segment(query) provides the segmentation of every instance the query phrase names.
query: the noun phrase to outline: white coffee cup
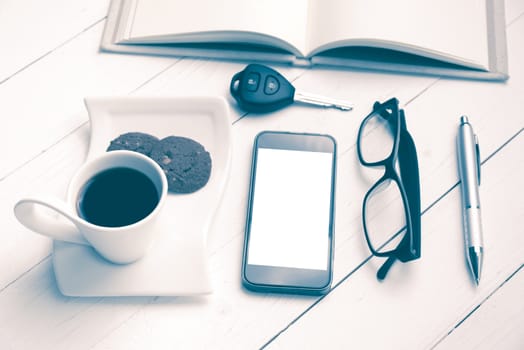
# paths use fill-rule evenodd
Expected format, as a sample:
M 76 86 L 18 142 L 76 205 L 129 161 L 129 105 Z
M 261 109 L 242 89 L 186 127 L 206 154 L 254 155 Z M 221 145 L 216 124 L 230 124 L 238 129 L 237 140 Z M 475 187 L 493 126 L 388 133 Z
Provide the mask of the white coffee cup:
M 15 216 L 26 227 L 36 232 L 58 240 L 92 246 L 101 256 L 114 263 L 123 264 L 134 262 L 144 256 L 154 239 L 155 233 L 159 231 L 153 227 L 166 199 L 168 187 L 166 176 L 158 164 L 146 156 L 136 152 L 126 151 L 112 151 L 103 154 L 85 163 L 74 175 L 68 187 L 67 201 L 48 196 L 30 197 L 19 200 L 14 207 Z M 105 224 L 96 223 L 92 218 L 86 219 L 78 207 L 88 183 L 95 183 L 95 179 L 98 175 L 120 168 L 133 169 L 146 176 L 152 183 L 158 195 L 158 201 L 142 213 L 146 216 L 136 221 L 112 227 Z M 61 215 L 48 215 L 42 210 L 42 205 Z M 134 201 L 127 200 L 125 204 L 134 204 L 141 205 L 140 200 Z M 115 208 L 108 207 L 102 212 L 106 213 Z M 137 190 L 131 184 L 130 192 Z M 120 183 L 127 183 L 125 177 Z M 104 198 L 100 197 L 101 205 Z

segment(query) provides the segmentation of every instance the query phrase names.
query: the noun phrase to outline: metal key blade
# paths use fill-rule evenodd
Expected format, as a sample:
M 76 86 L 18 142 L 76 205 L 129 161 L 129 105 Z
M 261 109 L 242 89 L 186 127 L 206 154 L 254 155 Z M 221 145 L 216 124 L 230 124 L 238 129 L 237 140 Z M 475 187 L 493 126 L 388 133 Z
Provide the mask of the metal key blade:
M 353 104 L 346 101 L 339 100 L 330 98 L 324 96 L 296 91 L 295 90 L 294 101 L 306 103 L 329 108 L 336 108 L 345 111 L 349 111 L 353 109 Z

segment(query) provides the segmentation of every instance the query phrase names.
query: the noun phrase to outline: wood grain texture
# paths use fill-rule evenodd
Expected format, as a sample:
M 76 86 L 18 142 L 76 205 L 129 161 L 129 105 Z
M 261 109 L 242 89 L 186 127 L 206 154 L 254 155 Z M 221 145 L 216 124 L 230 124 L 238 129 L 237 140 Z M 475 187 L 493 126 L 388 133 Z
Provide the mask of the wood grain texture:
M 422 217 L 423 234 L 421 259 L 401 267 L 403 271 L 394 268 L 383 283 L 378 283 L 367 265 L 353 273 L 310 311 L 288 328 L 268 347 L 277 349 L 300 348 L 321 348 L 327 344 L 333 344 L 337 348 L 377 349 L 382 348 L 409 349 L 428 349 L 437 342 L 479 305 L 510 276 L 522 267 L 524 262 L 523 231 L 515 228 L 514 222 L 524 219 L 524 202 L 515 196 L 511 196 L 514 186 L 524 174 L 521 151 L 524 146 L 524 134 L 522 133 L 483 165 L 484 179 L 481 191 L 483 202 L 483 223 L 486 258 L 480 287 L 475 286 L 465 261 L 463 236 L 461 231 L 460 202 L 460 192 L 457 186 Z M 493 322 L 485 322 L 473 331 L 481 334 L 490 330 L 511 331 L 508 326 L 503 329 Z M 517 309 L 522 308 L 524 300 L 511 299 Z M 474 349 L 476 343 L 472 343 L 460 348 Z M 505 203 L 502 210 L 499 203 Z
M 505 84 L 499 84 L 357 71 L 277 67 L 298 89 L 353 101 L 356 107 L 352 113 L 296 105 L 266 116 L 247 114 L 237 108 L 228 91 L 230 77 L 244 67 L 243 63 L 105 54 L 97 52 L 108 0 L 91 2 L 53 0 L 45 4 L 29 0 L 3 2 L 0 6 L 0 28 L 20 33 L 19 40 L 0 31 L 10 52 L 0 66 L 0 114 L 9 118 L 7 137 L 0 138 L 0 222 L 4 224 L 0 254 L 0 349 L 108 349 L 177 348 L 256 349 L 269 342 L 269 348 L 364 348 L 374 345 L 384 348 L 472 348 L 476 347 L 517 349 L 522 343 L 522 266 L 524 256 L 521 225 L 524 211 L 522 198 L 524 103 L 520 97 L 524 92 L 524 48 L 521 44 L 524 33 L 524 3 L 520 0 L 505 1 L 511 79 Z M 23 228 L 12 215 L 13 203 L 24 194 L 38 192 L 63 195 L 70 177 L 85 159 L 90 132 L 82 97 L 87 95 L 220 95 L 230 101 L 234 152 L 230 181 L 207 243 L 215 293 L 207 297 L 191 298 L 72 298 L 61 296 L 56 286 L 52 269 L 50 241 Z M 252 141 L 257 132 L 269 129 L 333 134 L 339 144 L 334 289 L 324 298 L 249 293 L 240 286 L 240 267 Z M 395 265 L 384 284 L 374 278 L 381 259 L 371 259 L 361 228 L 361 199 L 371 184 L 371 174 L 359 165 L 355 149 L 358 126 L 376 99 L 381 101 L 395 95 L 406 110 L 408 127 L 415 140 L 419 156 L 422 187 L 423 226 L 423 258 L 415 262 Z M 464 257 L 454 139 L 460 114 L 468 114 L 480 138 L 483 163 L 482 202 L 486 249 L 485 272 L 479 289 L 473 286 Z M 24 15 L 34 23 L 33 28 L 11 20 Z M 20 46 L 21 39 L 31 44 Z
M 524 342 L 524 334 L 522 330 L 524 326 L 524 303 L 521 301 L 524 294 L 524 280 L 523 265 L 512 275 L 493 293 L 486 298 L 482 304 L 456 326 L 435 348 L 436 350 L 453 349 L 464 349 L 469 348 L 480 349 L 492 349 L 496 348 L 505 349 L 521 349 Z
M 3 154 L 0 166 L 0 179 L 48 148 L 72 131 L 87 121 L 83 100 L 85 96 L 114 95 L 126 95 L 177 60 L 154 57 L 139 58 L 131 56 L 102 54 L 98 52 L 98 42 L 104 23 L 100 22 L 79 35 L 75 39 L 60 47 L 0 85 L 0 115 L 9 118 L 8 132 L 0 140 L 0 148 L 12 150 Z
M 6 81 L 38 61 L 69 41 L 74 40 L 77 35 L 104 19 L 107 12 L 108 4 L 107 0 L 97 0 L 88 2 L 75 0 L 52 0 L 43 2 L 27 0 L 4 0 L 0 6 L 0 41 L 2 45 L 2 65 L 0 65 L 0 84 Z

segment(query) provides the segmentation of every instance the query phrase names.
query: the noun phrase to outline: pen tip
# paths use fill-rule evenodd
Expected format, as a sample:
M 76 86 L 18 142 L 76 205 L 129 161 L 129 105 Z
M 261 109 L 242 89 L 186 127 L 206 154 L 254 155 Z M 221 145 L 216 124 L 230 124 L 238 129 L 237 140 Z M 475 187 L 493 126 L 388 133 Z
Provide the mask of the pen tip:
M 461 124 L 469 123 L 468 122 L 468 117 L 464 115 L 462 116 L 461 116 L 460 120 Z
M 476 285 L 478 286 L 480 281 L 482 265 L 482 248 L 476 247 L 469 247 L 468 251 L 469 255 L 469 261 L 470 265 Z

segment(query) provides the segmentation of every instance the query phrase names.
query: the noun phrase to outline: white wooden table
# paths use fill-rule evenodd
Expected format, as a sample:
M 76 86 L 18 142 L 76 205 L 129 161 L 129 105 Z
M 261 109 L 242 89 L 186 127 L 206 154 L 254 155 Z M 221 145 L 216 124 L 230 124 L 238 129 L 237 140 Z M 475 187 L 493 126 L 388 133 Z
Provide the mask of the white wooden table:
M 0 2 L 0 115 L 4 124 L 0 141 L 0 223 L 0 349 L 248 349 L 264 347 L 271 349 L 335 348 L 348 349 L 524 349 L 524 186 L 524 0 L 506 0 L 506 12 L 510 78 L 505 84 L 344 70 L 279 68 L 299 89 L 352 100 L 357 108 L 351 112 L 294 106 L 263 117 L 246 115 L 233 104 L 228 91 L 229 79 L 246 63 L 99 53 L 98 48 L 109 0 L 62 0 L 36 1 L 4 0 Z M 230 102 L 234 149 L 230 180 L 207 243 L 214 294 L 192 298 L 171 297 L 85 298 L 64 297 L 58 290 L 52 269 L 52 241 L 25 229 L 13 216 L 13 206 L 22 193 L 35 190 L 62 196 L 72 175 L 85 159 L 90 129 L 82 98 L 87 96 L 158 95 L 180 96 L 199 95 L 223 96 Z M 265 129 L 327 133 L 335 137 L 340 148 L 336 202 L 336 239 L 333 288 L 324 298 L 250 293 L 241 288 L 240 271 L 251 149 L 254 135 Z M 370 257 L 361 226 L 361 202 L 369 184 L 357 159 L 355 143 L 358 126 L 375 101 L 396 96 L 406 111 L 407 123 L 418 150 L 421 177 L 422 231 L 422 259 L 405 264 L 396 263 L 383 283 L 377 281 L 374 274 L 383 260 Z M 480 287 L 474 286 L 464 254 L 455 142 L 459 116 L 468 115 L 481 141 L 483 222 L 486 255 Z

